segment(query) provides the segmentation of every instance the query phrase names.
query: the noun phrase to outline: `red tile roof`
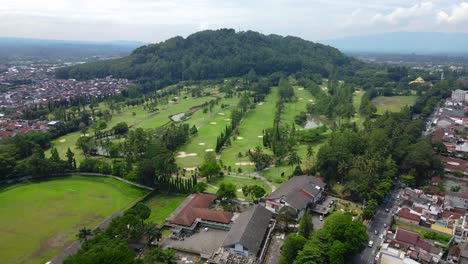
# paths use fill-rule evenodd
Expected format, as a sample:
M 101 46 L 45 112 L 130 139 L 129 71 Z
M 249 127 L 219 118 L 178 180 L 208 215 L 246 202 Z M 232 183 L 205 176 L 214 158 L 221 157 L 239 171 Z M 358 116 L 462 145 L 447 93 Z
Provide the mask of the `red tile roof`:
M 212 194 L 198 193 L 200 194 L 194 194 L 190 201 L 171 219 L 169 223 L 178 225 L 191 226 L 196 219 L 199 218 L 203 220 L 221 223 L 225 224 L 229 223 L 234 214 L 230 212 L 218 211 L 208 209 L 213 202 L 216 198 L 216 195 Z
M 407 208 L 403 208 L 398 212 L 398 216 L 400 216 L 400 217 L 415 221 L 419 221 L 420 219 L 420 217 L 418 215 L 411 213 L 409 209 Z
M 421 214 L 422 214 L 424 208 L 420 207 L 414 207 L 413 210 Z
M 415 232 L 404 229 L 398 227 L 396 231 L 395 238 L 398 242 L 402 242 L 422 249 L 427 251 L 431 251 L 432 245 L 430 242 L 420 239 L 419 235 Z
M 10 131 L 0 131 L 0 137 L 10 137 L 15 135 L 15 133 Z
M 442 216 L 444 218 L 448 218 L 450 217 L 452 219 L 459 219 L 463 217 L 465 215 L 460 213 L 444 210 Z
M 431 181 L 434 183 L 438 183 L 441 182 L 441 178 L 438 176 L 434 176 L 436 177 L 432 177 Z
M 404 242 L 412 245 L 416 245 L 419 239 L 419 237 L 417 233 L 405 229 L 399 228 L 397 228 L 395 236 L 395 239 L 398 241 Z

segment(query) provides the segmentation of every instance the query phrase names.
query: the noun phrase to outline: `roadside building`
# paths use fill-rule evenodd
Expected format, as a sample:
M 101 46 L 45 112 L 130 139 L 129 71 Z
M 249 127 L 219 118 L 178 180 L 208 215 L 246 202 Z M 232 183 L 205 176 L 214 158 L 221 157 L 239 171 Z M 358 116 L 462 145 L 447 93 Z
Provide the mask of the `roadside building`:
M 277 189 L 262 200 L 266 208 L 276 214 L 283 206 L 288 206 L 296 210 L 298 214 L 298 219 L 301 218 L 307 208 L 311 205 L 315 204 L 322 196 L 323 189 L 326 185 L 320 178 L 312 176 L 294 176 L 288 181 L 284 183 Z
M 209 263 L 217 263 L 221 264 L 228 263 L 232 264 L 239 263 L 257 263 L 261 260 L 268 237 L 273 226 L 273 222 L 271 220 L 273 214 L 263 206 L 257 205 L 249 208 L 245 211 L 241 213 L 232 226 L 224 241 L 222 246 L 212 257 L 209 261 Z

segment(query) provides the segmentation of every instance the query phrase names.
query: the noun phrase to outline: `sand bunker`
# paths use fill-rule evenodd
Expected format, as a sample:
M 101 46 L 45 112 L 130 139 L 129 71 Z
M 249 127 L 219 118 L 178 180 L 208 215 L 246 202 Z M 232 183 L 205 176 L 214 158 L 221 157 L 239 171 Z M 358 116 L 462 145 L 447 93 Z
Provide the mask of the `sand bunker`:
M 67 141 L 65 140 L 67 139 L 62 139 L 58 141 L 62 143 Z
M 194 171 L 198 168 L 196 167 L 189 167 L 187 168 L 183 168 L 187 171 Z
M 304 88 L 303 87 L 299 87 L 298 90 L 304 90 Z
M 310 102 L 313 102 L 313 100 L 311 99 L 307 100 Z
M 197 153 L 190 153 L 182 152 L 178 152 L 178 156 L 176 157 L 181 158 L 190 157 L 197 156 Z
M 263 105 L 263 102 L 261 102 L 257 104 L 260 106 Z
M 235 165 L 239 166 L 243 166 L 254 165 L 256 164 L 253 162 L 239 162 L 235 163 Z
M 213 149 L 205 149 L 206 152 L 213 152 L 215 150 Z
M 302 100 L 304 99 L 301 97 L 297 99 Z
M 203 146 L 206 144 L 203 142 L 200 143 L 198 143 L 198 145 Z
M 242 189 L 237 189 L 237 192 L 242 192 Z
M 243 138 L 245 137 L 240 137 L 240 136 L 236 138 L 239 140 L 245 139 Z
M 222 113 L 218 113 L 218 115 L 223 115 L 224 116 L 226 114 Z
M 256 136 L 259 138 L 263 138 L 263 135 L 258 135 L 260 136 Z
M 218 123 L 216 122 L 210 122 L 210 124 L 215 125 Z
M 223 120 L 227 121 L 231 121 L 231 119 L 229 118 L 227 118 Z

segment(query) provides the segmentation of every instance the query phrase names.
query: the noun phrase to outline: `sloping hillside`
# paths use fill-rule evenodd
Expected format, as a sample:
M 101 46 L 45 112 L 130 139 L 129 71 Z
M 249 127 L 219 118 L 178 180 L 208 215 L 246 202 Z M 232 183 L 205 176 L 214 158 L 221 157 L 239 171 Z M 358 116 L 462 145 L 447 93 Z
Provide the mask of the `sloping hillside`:
M 251 31 L 237 33 L 232 29 L 222 29 L 214 31 L 210 30 L 198 32 L 185 38 L 175 37 L 160 43 L 143 46 L 133 51 L 131 55 L 118 59 L 89 63 L 57 70 L 57 77 L 64 78 L 86 79 L 110 75 L 143 81 L 148 80 L 158 80 L 157 85 L 165 85 L 182 80 L 195 80 L 241 76 L 253 69 L 257 74 L 264 75 L 279 71 L 288 74 L 304 71 L 309 72 L 319 73 L 325 78 L 331 73 L 338 75 L 343 74 L 361 63 L 356 60 L 348 57 L 335 48 L 289 36 L 265 35 Z

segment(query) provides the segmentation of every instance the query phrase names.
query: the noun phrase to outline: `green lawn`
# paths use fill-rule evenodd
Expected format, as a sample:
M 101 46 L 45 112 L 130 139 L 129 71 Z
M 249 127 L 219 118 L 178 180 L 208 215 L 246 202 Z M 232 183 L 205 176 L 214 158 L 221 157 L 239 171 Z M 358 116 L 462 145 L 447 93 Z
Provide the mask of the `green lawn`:
M 294 167 L 286 165 L 276 166 L 267 170 L 262 172 L 262 176 L 272 182 L 276 186 L 278 186 L 289 179 L 288 178 L 294 172 Z M 326 141 L 313 145 L 312 147 L 314 155 L 311 160 L 307 160 L 307 145 L 302 145 L 298 146 L 297 153 L 301 157 L 302 161 L 301 169 L 304 169 L 309 162 L 314 162 L 316 154 L 320 148 Z M 281 175 L 284 171 L 284 176 L 282 177 Z
M 143 109 L 142 105 L 134 107 L 125 108 L 119 113 L 115 112 L 112 118 L 108 123 L 107 129 L 111 128 L 120 122 L 125 122 L 130 126 L 137 127 L 141 127 L 146 129 L 151 128 L 156 128 L 162 126 L 170 121 L 169 116 L 179 113 L 188 111 L 191 107 L 200 105 L 214 98 L 214 97 L 208 96 L 204 97 L 183 99 L 176 103 L 167 103 L 169 104 L 159 106 L 160 110 L 158 113 L 150 113 Z M 57 148 L 59 154 L 62 159 L 66 159 L 66 152 L 69 147 L 74 153 L 78 165 L 84 159 L 84 155 L 81 152 L 75 145 L 78 138 L 83 134 L 80 132 L 73 132 L 56 139 L 52 141 L 52 146 Z M 104 103 L 100 103 L 100 109 L 107 109 L 107 107 Z M 88 135 L 93 135 L 94 131 L 93 129 L 89 129 Z M 50 155 L 50 149 L 45 154 L 48 158 Z M 133 112 L 135 112 L 135 116 L 133 116 Z
M 237 98 L 222 99 L 219 105 L 214 107 L 212 112 L 204 113 L 200 111 L 195 112 L 190 119 L 186 121 L 190 126 L 196 125 L 199 133 L 190 139 L 189 143 L 181 147 L 179 151 L 187 153 L 195 153 L 196 156 L 177 157 L 176 159 L 179 166 L 183 168 L 191 168 L 199 166 L 202 162 L 207 149 L 215 149 L 216 139 L 225 129 L 226 125 L 231 124 L 230 118 L 232 106 L 234 108 L 239 99 Z M 221 109 L 220 104 L 227 104 L 231 106 L 226 109 Z
M 272 88 L 270 93 L 260 105 L 258 103 L 255 109 L 249 111 L 244 118 L 238 128 L 239 136 L 235 140 L 231 139 L 232 146 L 223 150 L 221 154 L 221 159 L 225 165 L 232 167 L 233 171 L 237 171 L 239 167 L 245 172 L 250 171 L 250 172 L 254 171 L 254 166 L 250 165 L 236 165 L 236 163 L 243 162 L 250 162 L 249 158 L 244 155 L 249 149 L 252 149 L 258 146 L 263 146 L 263 140 L 261 137 L 263 134 L 263 130 L 273 126 L 273 121 L 276 107 L 275 106 L 278 99 L 278 95 L 277 88 Z M 238 159 L 238 154 L 240 151 L 244 156 Z M 212 139 L 216 141 L 216 138 Z
M 362 98 L 365 92 L 363 91 L 355 91 L 353 95 L 353 105 L 356 113 L 355 114 L 353 120 L 354 121 L 358 124 L 362 124 L 363 120 L 364 121 L 359 111 L 361 103 Z
M 307 104 L 314 102 L 314 97 L 310 93 L 310 92 L 302 87 L 298 86 L 293 86 L 296 98 L 296 101 L 289 103 L 284 104 L 284 111 L 282 114 L 281 119 L 283 123 L 291 126 L 294 122 L 295 116 L 302 112 L 306 112 Z M 295 125 L 297 129 L 300 126 Z
M 171 213 L 186 199 L 187 195 L 171 194 L 166 195 L 157 195 L 150 199 L 146 204 L 151 210 L 151 214 L 148 221 L 154 222 L 160 226 L 164 223 L 165 219 L 170 216 Z
M 377 108 L 377 114 L 381 114 L 387 112 L 385 111 L 394 112 L 398 112 L 405 106 L 412 106 L 416 102 L 417 96 L 413 95 L 409 96 L 393 96 L 391 97 L 379 96 L 372 100 L 372 101 Z
M 127 209 L 149 192 L 111 178 L 73 176 L 66 178 L 34 183 L 17 185 L 0 191 L 0 258 L 2 263 L 45 263 L 76 238 L 77 231 L 82 227 L 93 228 L 107 217 L 120 210 Z
M 237 195 L 237 197 L 241 198 L 245 198 L 241 190 L 243 186 L 248 185 L 258 185 L 265 189 L 265 190 L 267 194 L 271 192 L 271 188 L 264 182 L 258 179 L 250 178 L 252 177 L 245 176 L 242 178 L 233 177 L 229 176 L 225 176 L 210 182 L 210 184 L 218 186 L 222 183 L 231 183 L 235 185 L 236 185 Z M 213 188 L 214 187 L 209 186 L 206 192 L 216 193 L 217 189 Z

